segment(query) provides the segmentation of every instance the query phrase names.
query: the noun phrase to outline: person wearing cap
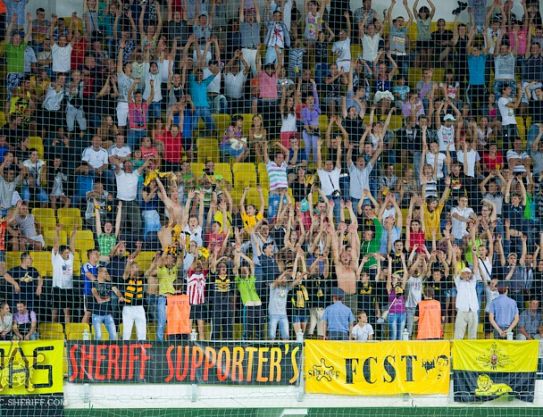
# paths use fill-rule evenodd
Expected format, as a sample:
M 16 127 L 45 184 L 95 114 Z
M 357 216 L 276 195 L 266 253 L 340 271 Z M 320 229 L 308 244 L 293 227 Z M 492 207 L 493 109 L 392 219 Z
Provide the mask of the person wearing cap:
M 456 305 L 456 319 L 454 329 L 454 339 L 464 339 L 467 329 L 468 339 L 477 339 L 477 333 L 479 309 L 479 304 L 477 296 L 476 287 L 478 271 L 478 263 L 474 263 L 473 271 L 467 267 L 463 268 L 454 278 L 455 285 L 457 290 Z M 471 249 L 475 252 L 475 248 Z
M 543 327 L 542 316 L 539 308 L 540 302 L 534 293 L 530 298 L 528 306 L 520 315 L 518 326 L 517 340 L 526 340 L 543 339 Z
M 513 331 L 519 322 L 519 312 L 516 301 L 507 296 L 508 288 L 502 284 L 498 288 L 499 296 L 492 301 L 490 306 L 489 319 L 490 323 L 494 329 L 494 337 L 503 339 L 507 337 L 507 334 Z
M 439 151 L 444 152 L 449 151 L 452 155 L 455 151 L 455 138 L 456 136 L 454 123 L 458 120 L 459 124 L 461 121 L 461 113 L 455 105 L 447 99 L 439 104 L 435 114 L 435 125 L 439 147 Z M 448 108 L 452 108 L 455 114 L 447 113 L 443 118 L 443 124 L 441 120 L 441 115 L 443 110 L 447 111 Z
M 355 319 L 351 309 L 343 304 L 344 292 L 341 288 L 332 288 L 332 296 L 333 304 L 326 308 L 323 315 L 325 339 L 332 340 L 348 340 L 352 330 L 353 323 Z

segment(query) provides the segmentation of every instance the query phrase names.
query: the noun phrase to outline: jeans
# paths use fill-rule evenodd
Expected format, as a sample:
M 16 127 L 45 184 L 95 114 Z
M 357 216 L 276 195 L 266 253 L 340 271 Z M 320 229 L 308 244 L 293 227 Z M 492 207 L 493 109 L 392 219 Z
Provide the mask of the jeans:
M 268 219 L 272 219 L 277 215 L 281 199 L 281 194 L 273 192 L 270 192 L 268 198 Z M 286 195 L 283 195 L 283 204 L 288 204 L 288 200 Z
M 158 323 L 158 302 L 159 296 L 155 294 L 148 294 L 146 297 L 147 306 L 147 310 L 148 320 L 151 321 Z
M 95 340 L 102 340 L 102 335 L 101 324 L 104 323 L 107 329 L 109 336 L 109 340 L 117 340 L 117 334 L 116 330 L 115 323 L 111 314 L 103 315 L 92 314 L 92 323 L 94 330 L 95 336 Z
M 159 295 L 157 302 L 157 332 L 156 336 L 158 341 L 164 341 L 164 331 L 166 323 L 166 313 L 167 297 L 163 295 Z
M 512 89 L 512 96 L 515 96 L 516 92 L 516 84 L 515 80 L 496 80 L 495 79 L 493 88 L 496 99 L 497 101 L 501 97 L 502 89 L 506 86 L 510 86 Z
M 484 284 L 482 281 L 478 281 L 476 284 L 476 289 L 479 306 L 481 306 L 483 305 L 482 300 L 483 302 L 484 288 Z
M 128 130 L 127 139 L 127 144 L 130 148 L 133 151 L 137 149 L 139 149 L 141 139 L 146 136 L 146 131 L 144 130 L 140 130 L 130 129 Z
M 155 210 L 142 210 L 142 216 L 144 223 L 144 238 L 147 239 L 147 234 L 154 233 L 158 232 L 161 228 L 160 218 L 159 213 Z
M 152 102 L 149 104 L 148 111 L 148 115 L 149 119 L 160 119 L 161 117 L 161 102 Z
M 333 212 L 334 214 L 334 218 L 337 224 L 340 222 L 341 208 L 341 197 L 334 197 L 330 195 L 326 197 L 330 200 L 333 201 L 334 205 Z
M 389 340 L 401 340 L 402 334 L 402 330 L 404 329 L 406 322 L 406 313 L 389 313 L 388 317 L 389 333 Z
M 329 71 L 327 63 L 316 63 L 315 70 L 315 81 L 317 85 L 318 88 L 322 88 L 324 86 L 324 82 L 326 77 L 327 76 Z
M 344 332 L 334 331 L 328 331 L 328 339 L 331 340 L 349 340 L 349 334 Z
M 275 340 L 278 324 L 280 333 L 282 339 L 289 339 L 289 325 L 287 316 L 282 314 L 270 314 L 269 329 L 269 336 L 270 340 Z
M 39 187 L 38 190 L 36 197 L 37 197 L 37 201 L 41 203 L 48 203 L 49 199 L 47 193 L 43 188 Z M 26 185 L 22 190 L 22 199 L 25 201 L 30 201 L 31 199 L 31 194 L 29 189 Z
M 311 155 L 313 158 L 313 162 L 317 163 L 318 144 L 319 136 L 310 134 L 304 130 L 302 134 L 306 153 L 307 163 L 311 162 Z
M 204 120 L 205 128 L 206 130 L 211 131 L 216 130 L 216 126 L 212 117 L 210 108 L 208 107 L 199 106 L 195 108 L 194 115 L 194 126 L 197 127 L 200 116 Z
M 67 103 L 66 110 L 66 121 L 68 128 L 68 132 L 73 132 L 75 127 L 75 122 L 77 121 L 80 130 L 84 132 L 87 128 L 87 122 L 85 117 L 85 113 L 82 107 L 77 108 Z
M 123 321 L 123 340 L 131 340 L 132 329 L 135 323 L 137 338 L 139 341 L 146 340 L 146 320 L 145 311 L 143 306 L 124 306 L 122 311 Z
M 261 337 L 261 328 L 263 327 L 260 322 L 261 318 L 261 306 L 244 306 L 242 310 L 243 317 L 242 318 L 243 328 L 243 332 L 242 339 L 245 340 L 250 339 L 259 340 Z
M 527 135 L 527 147 L 526 151 L 530 154 L 532 153 L 532 145 L 534 142 L 539 133 L 539 126 L 537 123 L 533 123 L 528 130 Z

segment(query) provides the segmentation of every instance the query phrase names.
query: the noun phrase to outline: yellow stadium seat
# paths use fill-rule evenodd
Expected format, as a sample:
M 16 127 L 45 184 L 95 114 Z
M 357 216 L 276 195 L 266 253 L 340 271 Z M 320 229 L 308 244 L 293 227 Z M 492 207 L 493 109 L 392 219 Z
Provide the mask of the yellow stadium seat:
M 230 163 L 216 163 L 214 166 L 214 170 L 215 174 L 220 175 L 222 176 L 225 181 L 231 184 L 233 183 L 232 172 Z
M 324 135 L 327 129 L 329 121 L 328 120 L 328 116 L 326 115 L 321 114 L 319 117 L 319 128 L 321 132 L 322 135 Z
M 80 210 L 76 208 L 58 208 L 57 211 L 58 222 L 63 225 L 64 231 L 66 229 L 67 233 L 71 233 L 71 231 L 74 226 L 78 229 L 81 229 L 83 224 Z
M 47 332 L 41 333 L 39 334 L 39 338 L 42 340 L 64 340 L 64 333 L 62 332 L 57 332 L 51 331 L 53 332 Z
M 433 81 L 442 83 L 444 79 L 445 68 L 434 68 L 433 71 L 433 78 L 432 76 Z
M 401 128 L 403 123 L 403 119 L 401 115 L 392 115 L 391 118 L 389 126 L 389 130 L 397 130 Z
M 195 162 L 191 163 L 191 171 L 194 176 L 198 178 L 198 177 L 202 176 L 205 165 L 206 164 L 198 162 Z
M 263 189 L 267 189 L 269 186 L 269 179 L 265 163 L 261 162 L 262 163 L 259 163 L 257 167 L 259 184 L 261 185 Z
M 351 53 L 352 59 L 358 59 L 362 54 L 362 49 L 361 45 L 356 44 L 352 44 L 351 47 Z
M 252 120 L 254 116 L 253 114 L 249 113 L 245 114 L 242 114 L 243 120 L 242 135 L 244 136 L 248 136 L 249 132 L 249 130 L 252 124 Z
M 206 138 L 202 137 L 197 139 L 197 144 L 196 142 L 198 157 L 198 162 L 205 163 L 208 159 L 215 162 L 219 162 L 219 151 L 218 140 L 215 138 Z
M 51 332 L 62 333 L 64 332 L 62 323 L 43 322 L 38 324 L 38 330 L 40 334 L 47 332 Z
M 246 206 L 250 204 L 254 205 L 257 211 L 260 209 L 260 196 L 259 196 L 257 188 L 253 187 L 251 187 L 248 192 L 247 195 L 245 205 Z M 267 206 L 268 196 L 268 190 L 267 188 L 263 188 L 263 192 L 264 204 L 265 208 Z
M 54 230 L 56 227 L 57 222 L 56 218 L 52 217 L 44 217 L 39 220 L 40 221 L 36 220 L 36 222 L 45 230 Z
M 72 323 L 65 323 L 65 332 L 68 340 L 82 340 L 85 329 L 90 336 L 91 333 L 89 324 L 85 323 L 74 322 Z
M 416 85 L 422 78 L 422 69 L 413 67 L 409 67 L 408 80 L 408 84 L 412 90 L 416 90 Z
M 88 250 L 96 248 L 95 247 L 94 235 L 92 231 L 88 230 L 77 230 L 75 237 L 75 249 L 84 252 Z
M 43 142 L 41 137 L 35 136 L 29 136 L 28 139 L 28 149 L 36 149 L 38 152 L 39 158 L 43 159 L 44 157 L 44 147 Z
M 154 324 L 149 324 L 147 325 L 147 329 L 146 340 L 148 340 L 152 341 L 156 340 L 156 334 L 157 326 Z M 122 338 L 122 334 L 121 333 L 120 338 Z
M 234 181 L 235 187 L 237 191 L 242 191 L 244 187 L 257 186 L 257 178 L 256 174 L 255 165 L 251 163 L 234 163 L 232 167 L 233 172 L 234 176 Z
M 22 252 L 18 251 L 9 251 L 8 253 L 7 251 L 6 261 L 6 265 L 7 269 L 10 269 L 19 265 L 20 263 L 20 256 Z
M 55 240 L 56 236 L 56 230 L 52 229 L 45 229 L 43 233 L 43 235 L 45 242 L 47 248 L 52 248 L 54 245 Z M 67 233 L 63 230 L 61 230 L 59 234 L 59 245 L 67 245 Z
M 52 274 L 51 253 L 48 251 L 34 251 L 29 253 L 33 260 L 33 267 L 37 269 L 41 277 L 50 277 Z
M 157 252 L 149 251 L 143 251 L 138 254 L 138 255 L 135 260 L 137 264 L 141 271 L 145 271 L 149 268 L 156 253 Z
M 67 217 L 80 218 L 81 216 L 81 212 L 79 209 L 75 208 L 60 208 L 58 209 L 57 210 L 57 216 L 60 220 L 60 217 Z
M 521 116 L 516 116 L 515 118 L 517 123 L 517 127 L 519 135 L 523 142 L 526 140 L 526 129 L 524 121 L 524 118 Z
M 4 126 L 7 122 L 7 120 L 5 116 L 5 113 L 2 111 L 0 111 L 0 128 Z
M 74 274 L 77 278 L 80 274 L 81 268 L 81 257 L 79 253 L 79 252 L 76 251 L 74 254 L 74 263 L 73 268 Z
M 443 326 L 443 339 L 446 340 L 452 340 L 454 336 L 454 323 L 445 323 Z
M 212 116 L 215 122 L 217 129 L 220 133 L 224 132 L 227 129 L 231 122 L 231 118 L 229 114 L 213 114 Z
M 36 220 L 37 222 L 41 218 L 56 218 L 54 209 L 50 208 L 35 208 L 33 209 L 32 210 L 32 214 Z

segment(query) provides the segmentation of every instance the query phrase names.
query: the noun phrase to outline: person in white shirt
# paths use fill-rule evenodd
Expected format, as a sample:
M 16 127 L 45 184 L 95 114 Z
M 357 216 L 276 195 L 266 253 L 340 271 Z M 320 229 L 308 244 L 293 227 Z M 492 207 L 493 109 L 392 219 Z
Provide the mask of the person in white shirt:
M 462 269 L 459 274 L 454 277 L 454 280 L 457 291 L 456 304 L 456 318 L 454 330 L 454 339 L 463 339 L 467 328 L 468 339 L 477 339 L 477 333 L 479 310 L 479 305 L 476 290 L 476 275 L 478 275 L 478 264 L 476 261 L 473 268 L 474 273 L 467 267 Z
M 368 323 L 367 313 L 364 311 L 360 311 L 357 313 L 357 317 L 358 323 L 352 328 L 351 335 L 351 340 L 364 341 L 373 340 L 374 331 L 372 325 Z
M 317 172 L 319 179 L 321 191 L 328 199 L 334 201 L 334 215 L 336 222 L 340 222 L 341 198 L 341 194 L 339 181 L 341 172 L 342 152 L 342 141 L 338 141 L 336 162 L 334 167 L 334 162 L 331 160 L 326 160 L 323 168 L 321 151 L 322 141 L 323 140 L 319 139 L 317 149 Z
M 116 134 L 115 145 L 111 146 L 108 151 L 110 161 L 114 166 L 116 162 L 111 160 L 113 159 L 122 162 L 126 160 L 130 159 L 132 151 L 130 147 L 125 144 L 124 138 L 123 134 Z
M 65 34 L 59 32 L 58 42 L 54 42 L 51 48 L 52 60 L 52 70 L 56 73 L 68 73 L 71 69 L 71 62 L 72 44 L 68 42 Z M 50 26 L 50 39 L 54 40 L 54 32 L 58 19 L 55 15 Z M 71 19 L 70 32 L 74 31 L 72 26 L 76 24 L 76 19 Z
M 59 309 L 63 310 L 65 323 L 70 323 L 71 320 L 70 311 L 74 301 L 73 284 L 73 273 L 75 246 L 75 238 L 77 229 L 74 227 L 70 236 L 69 247 L 65 246 L 59 244 L 60 240 L 60 232 L 62 228 L 62 224 L 57 224 L 55 238 L 52 253 L 52 322 L 57 322 Z
M 247 108 L 248 100 L 244 99 L 244 89 L 248 74 L 251 68 L 240 50 L 237 50 L 231 60 L 225 65 L 225 76 L 224 87 L 225 95 L 229 104 L 230 109 L 234 109 L 238 112 L 244 112 Z M 240 63 L 244 67 L 240 69 Z
M 449 113 L 443 117 L 443 125 L 441 121 L 441 112 L 445 104 L 443 101 L 439 106 L 435 114 L 435 124 L 439 147 L 439 151 L 446 152 L 448 147 L 449 152 L 455 152 L 455 128 L 454 124 L 457 118 L 461 117 L 461 115 L 457 108 L 451 102 L 447 102 L 449 106 L 453 108 L 457 117 L 456 117 Z
M 100 136 L 95 135 L 92 139 L 92 145 L 88 147 L 83 151 L 82 156 L 82 161 L 87 162 L 90 167 L 95 171 L 95 174 L 101 174 L 106 170 L 108 166 L 108 162 L 109 158 L 108 153 L 102 146 L 102 140 Z
M 465 196 L 461 196 L 458 200 L 458 205 L 451 210 L 451 218 L 452 230 L 451 232 L 453 237 L 457 243 L 461 243 L 464 237 L 468 235 L 467 228 L 467 224 L 471 219 L 477 218 L 472 208 L 468 207 L 468 198 Z
M 456 155 L 459 163 L 463 164 L 463 170 L 466 176 L 473 178 L 480 172 L 480 167 L 479 162 L 481 158 L 479 154 L 475 148 L 474 150 L 474 143 L 470 140 L 465 139 L 462 145 L 462 150 L 458 150 Z
M 367 21 L 365 20 L 359 23 L 359 28 L 363 52 L 362 53 L 362 58 L 368 65 L 371 69 L 373 65 L 377 58 L 379 50 L 379 46 L 382 40 L 381 33 L 384 25 L 381 26 L 381 30 L 377 32 L 374 24 L 372 23 L 367 24 L 367 29 L 365 26 Z
M 515 111 L 520 105 L 522 97 L 521 90 L 522 92 L 521 85 L 517 89 L 518 93 L 515 100 L 511 97 L 513 89 L 510 85 L 504 85 L 502 89 L 502 94 L 498 101 L 498 108 L 502 121 L 502 131 L 504 143 L 509 147 L 511 147 L 512 142 L 518 135 L 518 129 L 515 115 Z
M 139 178 L 147 167 L 152 162 L 148 158 L 143 165 L 135 171 L 133 171 L 133 165 L 131 161 L 127 160 L 122 163 L 116 163 L 115 168 L 115 172 L 117 188 L 117 199 L 122 201 L 122 206 L 121 223 L 124 227 L 125 232 L 129 230 L 133 242 L 140 239 L 142 221 L 139 204 L 137 200 L 138 190 L 138 184 Z M 130 227 L 127 226 L 129 222 Z
M 529 168 L 531 161 L 529 154 L 523 150 L 522 143 L 521 139 L 518 137 L 514 139 L 512 149 L 509 149 L 506 154 L 507 163 L 513 174 L 523 174 L 527 172 L 527 168 Z
M 339 70 L 347 74 L 350 70 L 351 60 L 351 41 L 350 37 L 351 29 L 350 20 L 347 16 L 347 27 L 340 30 L 339 35 L 339 40 L 333 43 L 332 51 L 335 56 L 336 60 L 336 64 Z
M 148 117 L 151 119 L 157 119 L 161 117 L 162 87 L 162 79 L 157 62 L 144 62 L 144 83 L 143 98 L 148 104 Z M 153 89 L 151 86 L 151 81 L 153 81 Z M 151 92 L 153 95 L 151 98 Z

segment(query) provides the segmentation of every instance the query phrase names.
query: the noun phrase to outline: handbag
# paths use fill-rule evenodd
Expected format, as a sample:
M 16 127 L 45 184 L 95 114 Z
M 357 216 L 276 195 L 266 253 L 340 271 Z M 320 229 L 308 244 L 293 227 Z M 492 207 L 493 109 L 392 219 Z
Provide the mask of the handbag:
M 396 301 L 397 299 L 398 298 L 394 298 L 386 310 L 385 309 L 381 316 L 381 319 L 383 319 L 383 321 L 386 321 L 388 317 L 389 313 L 389 311 L 392 307 Z

